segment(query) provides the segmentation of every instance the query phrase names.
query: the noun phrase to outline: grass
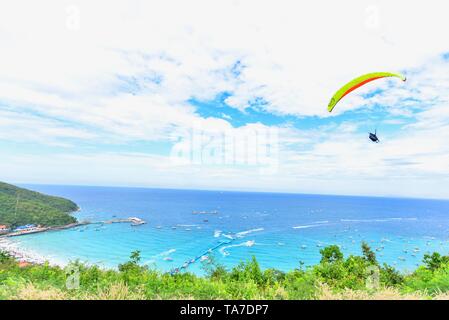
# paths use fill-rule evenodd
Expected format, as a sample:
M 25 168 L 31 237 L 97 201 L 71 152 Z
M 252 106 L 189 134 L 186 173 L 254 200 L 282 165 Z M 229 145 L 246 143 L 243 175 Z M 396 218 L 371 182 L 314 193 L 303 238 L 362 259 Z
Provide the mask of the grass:
M 436 253 L 425 256 L 422 266 L 410 274 L 402 274 L 390 266 L 378 264 L 374 254 L 367 244 L 362 245 L 363 256 L 349 256 L 345 258 L 336 245 L 321 249 L 322 258 L 319 264 L 312 267 L 295 269 L 289 272 L 283 272 L 274 269 L 262 270 L 255 258 L 228 270 L 216 263 L 212 257 L 203 267 L 207 275 L 203 278 L 190 273 L 171 275 L 140 265 L 140 252 L 133 252 L 128 262 L 120 265 L 118 270 L 103 270 L 96 266 L 88 266 L 75 262 L 71 267 L 79 270 L 79 289 L 68 289 L 66 282 L 74 275 L 68 275 L 66 270 L 46 264 L 20 267 L 16 260 L 4 253 L 0 253 L 0 299 L 47 300 L 110 300 L 179 299 L 307 299 L 334 300 L 445 300 L 449 299 L 449 259 Z M 367 286 L 367 279 L 378 279 L 377 286 Z M 373 267 L 377 272 L 376 277 L 372 278 Z

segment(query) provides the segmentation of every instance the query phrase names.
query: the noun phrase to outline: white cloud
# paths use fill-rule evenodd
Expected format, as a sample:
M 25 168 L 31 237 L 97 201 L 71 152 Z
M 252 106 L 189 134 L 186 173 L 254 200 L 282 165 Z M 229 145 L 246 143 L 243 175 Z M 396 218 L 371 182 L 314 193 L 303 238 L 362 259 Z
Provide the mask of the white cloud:
M 377 2 L 379 26 L 373 28 L 369 22 L 373 13 L 367 9 L 372 6 L 371 1 L 348 1 L 344 4 L 330 1 L 316 1 L 303 6 L 296 1 L 228 1 L 224 2 L 194 1 L 186 3 L 182 1 L 130 1 L 125 4 L 119 1 L 75 1 L 71 2 L 51 1 L 33 4 L 17 1 L 15 5 L 4 3 L 1 12 L 2 47 L 0 63 L 3 81 L 21 86 L 25 84 L 39 90 L 59 90 L 66 95 L 93 99 L 99 94 L 104 94 L 120 84 L 116 76 L 135 77 L 147 89 L 179 102 L 192 97 L 207 99 L 226 89 L 234 94 L 227 101 L 236 108 L 246 108 L 248 102 L 260 97 L 269 103 L 265 106 L 270 112 L 303 115 L 325 115 L 328 98 L 344 82 L 361 73 L 377 70 L 405 71 L 409 68 L 418 66 L 431 56 L 444 52 L 448 48 L 439 37 L 431 36 L 439 30 L 449 30 L 449 22 L 446 18 L 447 4 L 443 0 L 420 4 L 398 1 L 393 4 L 385 1 Z M 80 30 L 70 30 L 66 25 L 71 16 L 66 12 L 69 5 L 79 8 Z M 241 74 L 234 80 L 227 71 L 237 60 L 242 62 Z M 151 86 L 143 77 L 161 76 L 162 81 L 159 86 Z
M 255 187 L 307 191 L 307 187 L 298 187 L 299 179 L 311 190 L 322 188 L 323 192 L 337 192 L 346 178 L 354 180 L 354 188 L 347 186 L 345 190 L 376 192 L 355 181 L 366 179 L 379 180 L 397 177 L 439 183 L 437 175 L 446 175 L 449 151 L 446 145 L 449 122 L 449 63 L 440 56 L 449 50 L 445 39 L 438 35 L 449 28 L 447 1 L 428 1 L 424 4 L 405 1 L 348 1 L 316 1 L 302 5 L 299 1 L 125 1 L 46 1 L 32 2 L 18 1 L 0 4 L 0 137 L 3 141 L 33 142 L 64 146 L 72 146 L 73 140 L 90 141 L 101 144 L 140 141 L 173 141 L 177 133 L 192 127 L 200 127 L 209 131 L 244 130 L 261 124 L 248 124 L 239 130 L 231 127 L 232 118 L 223 114 L 223 119 L 201 117 L 188 99 L 209 100 L 224 92 L 231 94 L 225 102 L 242 111 L 257 100 L 264 101 L 258 107 L 274 114 L 283 115 L 331 117 L 359 107 L 368 111 L 380 104 L 393 118 L 383 120 L 384 124 L 401 126 L 402 132 L 387 135 L 381 145 L 371 145 L 356 131 L 363 123 L 349 120 L 341 124 L 321 125 L 313 129 L 293 128 L 287 125 L 280 126 L 282 165 L 278 174 L 271 177 L 259 176 L 256 169 L 220 167 L 201 168 L 191 167 L 182 169 L 159 165 L 165 158 L 147 158 L 136 164 L 133 155 L 103 153 L 99 150 L 82 158 L 58 155 L 52 158 L 53 164 L 46 164 L 42 155 L 26 155 L 42 165 L 42 173 L 36 181 L 65 170 L 69 163 L 77 168 L 67 179 L 81 184 L 82 166 L 74 163 L 98 163 L 96 180 L 106 183 L 119 183 L 128 176 L 135 185 L 153 181 L 174 185 L 198 179 L 198 186 L 230 187 L 237 185 L 247 188 Z M 331 116 L 326 110 L 328 99 L 345 82 L 362 73 L 382 70 L 404 72 L 409 77 L 406 84 L 394 80 L 372 83 L 345 98 Z M 22 158 L 14 169 L 24 177 L 34 175 Z M 384 90 L 369 99 L 362 96 L 375 88 Z M 403 183 L 397 182 L 385 187 L 394 194 Z M 137 175 L 150 166 L 156 176 Z M 119 172 L 108 181 L 101 177 L 108 172 Z

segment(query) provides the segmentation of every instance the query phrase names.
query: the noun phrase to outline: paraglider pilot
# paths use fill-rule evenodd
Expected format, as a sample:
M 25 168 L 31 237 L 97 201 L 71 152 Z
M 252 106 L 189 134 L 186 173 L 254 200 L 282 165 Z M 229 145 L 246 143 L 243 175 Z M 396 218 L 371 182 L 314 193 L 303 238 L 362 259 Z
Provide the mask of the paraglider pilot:
M 377 136 L 377 131 L 376 129 L 374 135 L 373 133 L 369 133 L 369 139 L 373 142 L 378 143 L 380 142 Z

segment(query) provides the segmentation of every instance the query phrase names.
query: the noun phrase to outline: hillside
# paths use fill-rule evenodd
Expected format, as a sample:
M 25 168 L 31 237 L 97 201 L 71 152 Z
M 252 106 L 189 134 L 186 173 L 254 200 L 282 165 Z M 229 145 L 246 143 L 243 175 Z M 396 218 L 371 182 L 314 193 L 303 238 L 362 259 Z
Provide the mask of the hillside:
M 0 224 L 5 224 L 13 227 L 26 224 L 39 224 L 45 226 L 54 226 L 63 225 L 76 222 L 76 219 L 70 213 L 77 210 L 78 206 L 73 202 L 64 198 L 46 195 L 33 191 L 11 185 L 6 183 L 0 182 Z

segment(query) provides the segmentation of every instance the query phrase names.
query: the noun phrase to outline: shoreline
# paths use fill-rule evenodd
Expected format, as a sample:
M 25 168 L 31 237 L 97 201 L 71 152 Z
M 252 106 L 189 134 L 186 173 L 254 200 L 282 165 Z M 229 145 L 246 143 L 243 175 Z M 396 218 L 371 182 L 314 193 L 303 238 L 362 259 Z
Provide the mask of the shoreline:
M 49 258 L 43 255 L 36 252 L 25 249 L 18 244 L 13 242 L 9 238 L 39 233 L 63 230 L 67 229 L 74 228 L 85 225 L 90 224 L 90 222 L 82 221 L 84 222 L 77 222 L 66 225 L 61 226 L 49 227 L 38 228 L 31 230 L 25 231 L 11 232 L 0 235 L 0 250 L 5 252 L 20 262 L 26 262 L 26 263 L 43 265 L 43 264 L 47 263 L 52 266 L 58 266 L 64 268 L 68 264 L 54 258 Z
M 90 222 L 86 221 L 81 222 L 76 222 L 65 225 L 59 226 L 35 228 L 31 230 L 11 232 L 0 235 L 0 250 L 5 252 L 20 262 L 26 262 L 26 263 L 43 265 L 43 264 L 47 263 L 52 266 L 57 266 L 63 268 L 69 264 L 55 258 L 50 258 L 36 252 L 24 248 L 20 246 L 20 244 L 13 242 L 9 238 L 39 233 L 47 232 L 64 230 L 78 227 L 86 225 L 91 224 Z M 76 211 L 80 211 L 79 207 Z
M 102 224 L 125 223 L 131 223 L 131 225 L 135 226 L 143 224 L 147 222 L 139 218 L 133 217 L 129 217 L 131 218 L 115 219 L 110 220 L 94 222 L 86 221 L 77 222 L 65 225 L 60 226 L 46 227 L 42 227 L 40 228 L 36 227 L 30 230 L 7 232 L 9 233 L 0 234 L 0 239 L 4 238 L 13 237 L 32 234 L 45 232 L 50 231 L 56 231 L 69 229 L 87 225 L 96 224 Z
M 11 232 L 0 235 L 0 239 L 4 238 L 15 237 L 19 236 L 32 234 L 45 232 L 50 231 L 55 231 L 62 230 L 79 227 L 80 226 L 91 224 L 90 222 L 75 222 L 77 223 L 73 223 L 66 225 L 61 226 L 47 227 L 35 228 L 31 230 L 30 230 Z
M 58 266 L 62 268 L 66 267 L 70 262 L 60 260 L 56 258 L 51 258 L 33 251 L 24 248 L 20 246 L 20 243 L 13 242 L 8 238 L 23 236 L 32 234 L 65 230 L 75 228 L 87 225 L 98 224 L 128 223 L 132 225 L 138 225 L 146 223 L 144 220 L 134 217 L 119 219 L 115 219 L 104 221 L 95 222 L 83 221 L 60 226 L 36 228 L 32 230 L 25 231 L 11 232 L 0 235 L 0 250 L 6 252 L 20 262 L 26 262 L 32 264 L 43 264 L 48 263 L 52 266 Z
M 2 237 L 0 240 L 0 250 L 4 251 L 13 257 L 20 262 L 26 262 L 32 264 L 37 264 L 42 265 L 46 263 L 52 266 L 58 266 L 64 268 L 67 264 L 67 263 L 46 257 L 33 251 L 28 250 L 13 242 L 6 237 Z

